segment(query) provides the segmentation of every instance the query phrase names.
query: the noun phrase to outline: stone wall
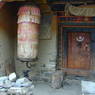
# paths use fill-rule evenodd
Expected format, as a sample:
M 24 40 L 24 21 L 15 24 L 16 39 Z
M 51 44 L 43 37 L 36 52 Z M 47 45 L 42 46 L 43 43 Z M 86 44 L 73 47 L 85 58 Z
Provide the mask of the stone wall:
M 56 16 L 54 16 L 52 17 L 51 32 L 51 38 L 46 40 L 40 40 L 39 45 L 39 52 L 38 61 L 33 63 L 32 62 L 32 66 L 31 69 L 30 69 L 26 67 L 26 63 L 24 62 L 25 63 L 18 61 L 20 60 L 16 60 L 15 65 L 16 63 L 16 71 L 19 76 L 23 76 L 24 75 L 23 73 L 28 70 L 29 70 L 29 77 L 32 79 L 36 79 L 34 80 L 39 79 L 39 80 L 41 79 L 45 79 L 50 78 L 49 75 L 53 72 L 55 71 L 56 67 L 56 58 L 57 50 L 56 43 L 57 45 L 56 41 L 57 35 L 56 36 L 57 32 L 57 20 Z

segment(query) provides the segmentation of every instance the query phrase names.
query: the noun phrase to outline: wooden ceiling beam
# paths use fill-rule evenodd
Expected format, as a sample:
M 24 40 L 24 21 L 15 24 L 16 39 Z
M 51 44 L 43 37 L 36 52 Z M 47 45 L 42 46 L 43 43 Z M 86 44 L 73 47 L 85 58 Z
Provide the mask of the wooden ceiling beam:
M 30 3 L 30 1 L 38 4 L 40 8 L 42 13 L 53 13 L 50 6 L 48 4 L 47 0 L 0 0 L 6 2 L 21 1 L 29 1 Z
M 1 0 L 0 2 L 8 2 L 19 1 L 27 1 L 25 0 Z
M 75 4 L 80 4 L 89 3 L 93 3 L 93 1 L 89 1 L 83 2 L 85 1 L 80 1 L 68 2 L 61 1 L 58 1 L 50 3 L 54 5 L 57 4 L 68 4 L 66 3 Z
M 49 14 L 53 13 L 50 6 L 48 4 L 47 0 L 33 0 L 38 3 L 43 14 L 44 13 L 49 13 Z
M 34 0 L 40 4 L 47 4 L 47 0 Z

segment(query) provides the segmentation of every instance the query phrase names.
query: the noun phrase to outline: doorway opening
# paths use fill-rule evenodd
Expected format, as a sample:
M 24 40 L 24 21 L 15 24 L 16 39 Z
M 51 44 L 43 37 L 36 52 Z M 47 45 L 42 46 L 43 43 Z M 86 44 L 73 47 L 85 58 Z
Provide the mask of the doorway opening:
M 68 32 L 68 28 L 66 31 L 66 29 L 62 29 L 60 35 L 57 36 L 59 36 L 61 40 L 58 40 L 62 43 L 57 45 L 61 47 L 61 49 L 60 47 L 61 52 L 58 52 L 61 57 L 60 56 L 61 60 L 61 61 L 59 65 L 61 67 L 58 67 L 68 74 L 70 74 L 80 76 L 87 76 L 93 73 L 94 73 L 94 57 L 95 51 L 94 53 L 95 49 L 94 51 L 95 41 L 94 42 L 95 34 L 95 33 L 91 31 L 85 31 L 87 30 L 86 28 L 80 31 L 75 31 L 76 29 L 74 31 L 74 27 L 71 31 L 69 30 Z

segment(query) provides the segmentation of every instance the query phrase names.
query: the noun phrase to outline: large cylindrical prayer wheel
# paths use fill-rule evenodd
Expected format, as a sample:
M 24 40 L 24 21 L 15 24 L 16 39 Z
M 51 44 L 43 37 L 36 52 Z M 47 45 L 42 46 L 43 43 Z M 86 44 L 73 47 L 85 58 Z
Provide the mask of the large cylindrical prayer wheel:
M 40 9 L 34 6 L 29 6 L 30 5 L 26 6 L 23 6 L 19 9 L 18 14 L 18 30 L 17 45 L 17 55 L 20 60 L 25 61 L 31 61 L 36 59 L 38 55 L 38 38 L 39 32 L 40 16 Z

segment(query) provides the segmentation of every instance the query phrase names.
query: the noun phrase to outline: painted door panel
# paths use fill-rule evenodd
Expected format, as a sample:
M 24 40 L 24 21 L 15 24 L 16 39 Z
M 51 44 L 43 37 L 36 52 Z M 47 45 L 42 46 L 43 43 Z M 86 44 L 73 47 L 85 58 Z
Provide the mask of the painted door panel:
M 69 32 L 68 35 L 68 57 L 67 64 L 67 68 L 73 69 L 84 70 L 90 70 L 91 58 L 91 53 L 90 44 L 91 38 L 90 37 L 90 33 L 82 32 Z

